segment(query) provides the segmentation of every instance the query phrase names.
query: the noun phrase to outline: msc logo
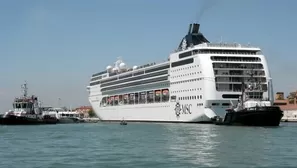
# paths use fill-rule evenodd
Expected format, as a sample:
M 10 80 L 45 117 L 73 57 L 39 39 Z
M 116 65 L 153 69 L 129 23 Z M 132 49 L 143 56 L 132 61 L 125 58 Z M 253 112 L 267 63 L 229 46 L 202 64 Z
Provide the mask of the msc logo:
M 192 104 L 179 105 L 181 104 L 178 102 L 177 102 L 175 106 L 175 110 L 174 108 L 176 116 L 178 117 L 182 114 L 192 114 L 191 108 L 192 106 Z
M 179 102 L 177 102 L 175 108 L 175 113 L 178 118 L 180 115 L 181 108 Z

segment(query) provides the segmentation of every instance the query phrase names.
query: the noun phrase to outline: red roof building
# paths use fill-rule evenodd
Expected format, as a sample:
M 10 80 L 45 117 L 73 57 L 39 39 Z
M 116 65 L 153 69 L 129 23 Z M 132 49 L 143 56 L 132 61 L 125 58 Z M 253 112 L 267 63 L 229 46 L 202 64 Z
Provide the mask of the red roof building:
M 297 91 L 295 92 L 291 92 L 287 97 L 287 98 L 284 97 L 284 93 L 282 92 L 277 92 L 276 95 L 275 99 L 274 104 L 275 105 L 279 106 L 284 112 L 283 120 L 284 119 L 285 119 L 293 121 L 297 121 Z
M 77 108 L 76 107 L 75 111 L 79 112 L 81 116 L 85 117 L 83 118 L 88 118 L 89 116 L 89 111 L 93 109 L 92 108 L 91 106 L 82 106 Z

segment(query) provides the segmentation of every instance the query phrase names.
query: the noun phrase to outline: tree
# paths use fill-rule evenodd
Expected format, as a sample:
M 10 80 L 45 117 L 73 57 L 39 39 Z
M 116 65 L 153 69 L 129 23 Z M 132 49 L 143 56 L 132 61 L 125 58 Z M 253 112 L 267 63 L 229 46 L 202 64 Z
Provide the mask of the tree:
M 297 92 L 290 92 L 290 93 L 287 97 L 289 101 L 289 104 L 294 104 L 294 101 L 297 97 Z
M 91 117 L 97 117 L 94 111 L 92 110 L 94 109 L 91 109 L 88 111 L 89 117 L 93 118 Z

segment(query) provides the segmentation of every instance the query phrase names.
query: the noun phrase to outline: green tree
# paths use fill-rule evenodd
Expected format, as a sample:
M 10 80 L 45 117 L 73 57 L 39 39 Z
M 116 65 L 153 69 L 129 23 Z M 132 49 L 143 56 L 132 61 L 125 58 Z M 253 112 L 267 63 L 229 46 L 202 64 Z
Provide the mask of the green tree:
M 294 99 L 297 98 L 297 92 L 290 92 L 288 96 L 287 97 L 289 101 L 289 104 L 294 104 Z
M 91 117 L 97 117 L 94 111 L 92 110 L 94 109 L 92 109 L 88 111 L 89 117 L 93 118 Z

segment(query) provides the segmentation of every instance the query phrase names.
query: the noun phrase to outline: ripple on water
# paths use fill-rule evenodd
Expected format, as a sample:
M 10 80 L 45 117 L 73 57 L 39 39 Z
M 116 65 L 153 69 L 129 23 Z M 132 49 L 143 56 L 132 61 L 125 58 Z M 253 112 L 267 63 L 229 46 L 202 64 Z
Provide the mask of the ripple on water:
M 0 126 L 0 146 L 1 150 L 0 155 L 0 167 L 16 167 L 29 168 L 38 167 L 48 168 L 50 167 L 57 168 L 106 167 L 196 167 L 252 167 L 296 167 L 295 157 L 297 154 L 297 148 L 295 144 L 297 124 L 285 124 L 280 127 L 276 128 L 242 127 L 229 127 L 212 125 L 180 124 L 159 124 L 131 123 L 126 126 L 122 126 L 117 123 L 101 123 L 97 124 L 72 124 L 40 126 Z

